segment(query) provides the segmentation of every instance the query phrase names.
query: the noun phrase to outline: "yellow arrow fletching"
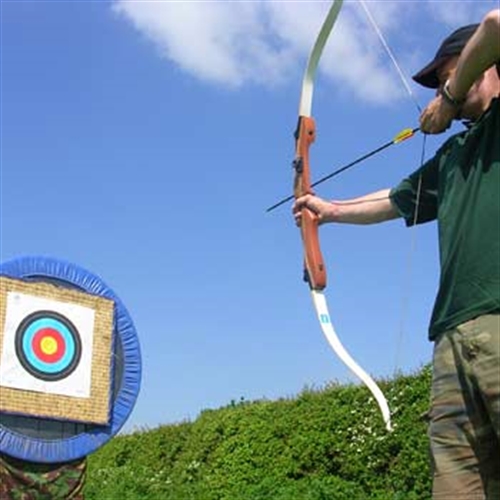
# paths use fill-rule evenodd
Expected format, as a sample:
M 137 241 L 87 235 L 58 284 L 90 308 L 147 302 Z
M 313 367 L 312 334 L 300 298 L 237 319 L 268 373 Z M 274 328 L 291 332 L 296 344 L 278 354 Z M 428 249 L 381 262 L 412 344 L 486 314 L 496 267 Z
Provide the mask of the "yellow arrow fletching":
M 397 144 L 414 136 L 415 134 L 415 130 L 410 128 L 405 128 L 394 137 L 393 142 L 395 144 Z

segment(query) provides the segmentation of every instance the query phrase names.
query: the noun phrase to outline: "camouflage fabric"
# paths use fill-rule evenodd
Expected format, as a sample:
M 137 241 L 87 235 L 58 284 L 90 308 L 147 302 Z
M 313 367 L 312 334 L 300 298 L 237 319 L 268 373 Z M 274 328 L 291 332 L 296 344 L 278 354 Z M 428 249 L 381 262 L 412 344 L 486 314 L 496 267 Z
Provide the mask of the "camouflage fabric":
M 39 464 L 18 460 L 0 453 L 0 500 L 84 500 L 83 492 L 82 492 L 86 474 L 86 458 L 66 463 L 50 464 Z

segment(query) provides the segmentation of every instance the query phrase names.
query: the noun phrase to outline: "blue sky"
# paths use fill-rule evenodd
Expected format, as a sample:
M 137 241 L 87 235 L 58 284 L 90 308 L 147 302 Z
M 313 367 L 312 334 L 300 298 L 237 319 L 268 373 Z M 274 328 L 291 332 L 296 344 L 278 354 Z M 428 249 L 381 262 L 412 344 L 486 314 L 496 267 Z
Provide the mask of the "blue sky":
M 265 208 L 291 192 L 294 131 L 303 69 L 329 2 L 281 2 L 1 1 L 1 85 L 0 258 L 5 260 L 28 254 L 47 255 L 71 261 L 100 275 L 127 305 L 139 332 L 143 359 L 142 392 L 125 430 L 194 419 L 202 409 L 221 407 L 232 400 L 289 397 L 308 387 L 321 387 L 332 381 L 355 381 L 330 349 L 317 323 L 307 287 L 302 281 L 302 246 L 288 205 L 266 215 Z M 396 371 L 411 372 L 430 360 L 427 326 L 438 278 L 436 228 L 433 223 L 410 231 L 399 221 L 371 227 L 329 226 L 321 228 L 321 242 L 328 268 L 327 298 L 339 337 L 361 366 L 377 378 L 391 377 Z M 346 2 L 320 64 L 313 104 L 318 139 L 311 152 L 313 177 L 317 178 L 386 141 L 403 128 L 417 124 L 418 113 L 357 1 Z M 369 1 L 369 6 L 405 73 L 412 74 L 431 58 L 442 38 L 460 25 L 478 21 L 498 1 Z M 417 136 L 318 188 L 318 195 L 341 200 L 394 185 L 419 166 L 423 140 Z M 417 99 L 424 106 L 432 93 L 411 84 Z M 427 139 L 427 157 L 442 143 L 443 136 Z

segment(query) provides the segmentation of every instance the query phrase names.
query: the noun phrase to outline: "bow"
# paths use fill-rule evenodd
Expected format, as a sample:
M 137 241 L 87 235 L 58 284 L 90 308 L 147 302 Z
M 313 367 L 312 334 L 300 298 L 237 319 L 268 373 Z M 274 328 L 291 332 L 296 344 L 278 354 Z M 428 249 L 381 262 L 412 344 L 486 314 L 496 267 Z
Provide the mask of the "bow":
M 305 279 L 309 284 L 315 309 L 323 332 L 330 345 L 344 363 L 368 388 L 375 398 L 381 411 L 387 430 L 392 430 L 390 411 L 385 397 L 376 383 L 357 363 L 345 349 L 336 333 L 331 320 L 325 296 L 323 292 L 326 286 L 326 271 L 319 243 L 318 230 L 318 217 L 307 208 L 303 208 L 301 214 L 301 233 L 304 249 Z M 315 138 L 315 122 L 311 115 L 313 88 L 315 74 L 323 49 L 330 34 L 343 4 L 343 0 L 334 0 L 319 33 L 309 58 L 303 80 L 299 108 L 299 116 L 297 128 L 295 132 L 296 152 L 293 164 L 295 170 L 294 187 L 294 197 L 297 198 L 306 194 L 312 194 L 309 158 L 309 149 Z

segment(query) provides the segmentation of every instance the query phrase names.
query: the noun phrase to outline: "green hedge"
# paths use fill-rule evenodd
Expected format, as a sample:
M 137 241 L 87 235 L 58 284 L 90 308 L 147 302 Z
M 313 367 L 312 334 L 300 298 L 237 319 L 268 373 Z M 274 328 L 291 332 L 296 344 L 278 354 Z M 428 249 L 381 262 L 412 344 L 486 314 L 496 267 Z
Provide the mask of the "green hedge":
M 220 409 L 203 411 L 195 421 L 163 426 L 156 429 L 117 437 L 89 458 L 89 472 L 85 491 L 87 500 L 344 500 L 430 500 L 430 483 L 425 416 L 427 410 L 431 371 L 426 366 L 419 373 L 379 382 L 389 402 L 394 420 L 394 430 L 391 434 L 385 430 L 377 405 L 364 386 L 330 385 L 320 390 L 304 390 L 298 397 L 274 401 L 234 402 Z

